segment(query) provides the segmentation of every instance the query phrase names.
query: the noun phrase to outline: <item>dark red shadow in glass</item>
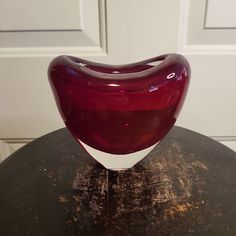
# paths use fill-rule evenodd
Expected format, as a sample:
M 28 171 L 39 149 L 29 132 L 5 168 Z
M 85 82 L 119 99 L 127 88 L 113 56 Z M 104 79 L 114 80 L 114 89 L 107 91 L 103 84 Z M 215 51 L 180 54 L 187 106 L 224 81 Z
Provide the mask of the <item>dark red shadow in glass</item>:
M 149 147 L 160 141 L 168 132 L 174 124 L 182 106 L 186 95 L 190 77 L 190 67 L 187 61 L 183 56 L 176 54 L 167 54 L 133 64 L 115 66 L 95 63 L 70 56 L 59 56 L 52 61 L 49 67 L 48 73 L 50 82 L 56 101 L 59 110 L 66 125 L 77 141 L 81 141 L 91 147 L 104 152 L 114 154 L 127 154 L 139 151 Z

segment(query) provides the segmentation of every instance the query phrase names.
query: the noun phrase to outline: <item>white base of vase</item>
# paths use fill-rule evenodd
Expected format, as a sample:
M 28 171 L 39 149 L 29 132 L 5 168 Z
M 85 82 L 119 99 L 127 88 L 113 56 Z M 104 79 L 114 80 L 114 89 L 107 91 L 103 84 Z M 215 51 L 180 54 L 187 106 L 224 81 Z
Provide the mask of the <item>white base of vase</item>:
M 100 151 L 91 147 L 79 140 L 80 143 L 91 156 L 100 163 L 106 168 L 111 170 L 118 171 L 130 168 L 140 161 L 141 160 L 150 152 L 154 149 L 154 148 L 159 142 L 145 149 L 129 154 L 122 154 L 120 155 L 116 154 L 112 154 Z

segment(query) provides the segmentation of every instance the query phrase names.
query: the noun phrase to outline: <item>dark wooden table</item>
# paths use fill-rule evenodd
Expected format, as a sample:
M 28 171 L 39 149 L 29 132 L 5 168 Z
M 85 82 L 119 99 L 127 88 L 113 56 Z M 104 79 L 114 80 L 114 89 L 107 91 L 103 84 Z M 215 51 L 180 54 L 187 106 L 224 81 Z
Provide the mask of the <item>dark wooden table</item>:
M 175 127 L 169 134 L 146 158 L 129 170 L 117 172 L 109 171 L 105 169 L 88 155 L 74 140 L 65 128 L 42 137 L 27 145 L 13 154 L 0 165 L 0 236 L 16 236 L 83 235 L 177 235 L 210 235 L 219 236 L 236 235 L 236 153 L 222 145 L 206 137 L 186 129 Z

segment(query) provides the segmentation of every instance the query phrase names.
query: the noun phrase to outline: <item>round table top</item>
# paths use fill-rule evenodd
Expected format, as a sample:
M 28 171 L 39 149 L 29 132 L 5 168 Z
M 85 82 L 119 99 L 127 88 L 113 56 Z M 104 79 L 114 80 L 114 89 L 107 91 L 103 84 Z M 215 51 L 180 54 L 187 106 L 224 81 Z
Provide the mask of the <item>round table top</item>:
M 86 153 L 72 137 L 65 128 L 46 135 L 21 148 L 0 164 L 0 236 L 29 235 L 35 236 L 62 235 L 184 235 L 236 235 L 236 153 L 221 144 L 195 132 L 179 127 L 174 127 L 164 140 L 147 156 L 132 168 L 124 171 L 115 172 L 107 170 Z

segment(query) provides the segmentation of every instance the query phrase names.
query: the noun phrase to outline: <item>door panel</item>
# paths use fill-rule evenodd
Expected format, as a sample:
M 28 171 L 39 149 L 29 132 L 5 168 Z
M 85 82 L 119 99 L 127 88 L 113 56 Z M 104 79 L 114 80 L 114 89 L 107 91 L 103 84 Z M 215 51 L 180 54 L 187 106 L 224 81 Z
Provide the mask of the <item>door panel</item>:
M 228 24 L 226 19 L 232 8 L 236 9 L 236 5 L 230 0 L 225 1 L 225 10 L 219 11 L 217 4 L 220 4 L 218 0 L 213 1 L 201 0 L 197 1 L 191 0 L 183 0 L 180 15 L 180 29 L 179 46 L 178 51 L 186 56 L 190 61 L 192 69 L 192 78 L 188 95 L 181 117 L 177 123 L 181 125 L 197 131 L 221 141 L 225 144 L 230 143 L 229 147 L 234 147 L 236 142 L 236 108 L 235 104 L 236 100 L 236 81 L 234 78 L 236 71 L 235 63 L 236 59 L 236 28 L 232 28 L 230 24 Z M 224 26 L 217 25 L 220 20 L 225 21 Z M 211 18 L 213 17 L 218 19 L 217 22 Z M 232 19 L 232 24 L 236 23 Z
M 77 30 L 81 29 L 80 1 L 75 0 L 71 0 L 69 5 L 67 1 L 59 0 L 50 0 L 32 1 L 24 0 L 18 1 L 0 0 L 0 25 L 2 31 L 21 31 L 58 30 L 71 30 L 73 29 Z
M 106 1 L 82 0 L 69 2 L 65 12 L 59 21 L 55 21 L 57 15 L 53 14 L 51 18 L 49 13 L 52 6 L 57 7 L 59 13 L 64 2 L 59 2 L 58 7 L 50 0 L 46 12 L 47 23 L 40 21 L 40 16 L 35 16 L 34 20 L 24 23 L 25 19 L 30 19 L 31 15 L 26 13 L 34 10 L 35 5 L 26 5 L 26 1 L 22 2 L 25 13 L 24 19 L 19 15 L 14 18 L 8 18 L 7 13 L 0 22 L 0 139 L 4 140 L 9 143 L 9 140 L 17 140 L 20 144 L 22 140 L 30 140 L 64 126 L 56 107 L 47 79 L 47 68 L 50 61 L 56 56 L 62 54 L 69 54 L 95 61 L 113 64 L 123 64 L 137 61 L 160 54 L 170 52 L 178 52 L 184 55 L 189 59 L 192 69 L 192 77 L 186 103 L 176 124 L 205 134 L 234 147 L 236 142 L 236 92 L 236 81 L 234 77 L 236 70 L 235 64 L 236 58 L 236 29 L 233 28 L 235 23 L 227 18 L 227 11 L 219 16 L 219 11 L 212 1 L 200 0 L 152 0 L 148 1 L 140 0 L 112 0 Z M 224 18 L 224 25 L 219 25 L 218 16 Z M 4 0 L 0 0 L 0 5 L 9 3 Z M 67 18 L 69 12 L 72 18 Z

